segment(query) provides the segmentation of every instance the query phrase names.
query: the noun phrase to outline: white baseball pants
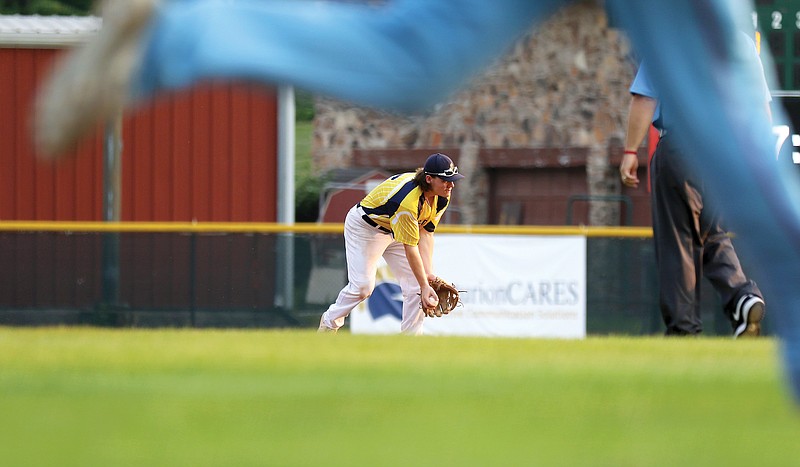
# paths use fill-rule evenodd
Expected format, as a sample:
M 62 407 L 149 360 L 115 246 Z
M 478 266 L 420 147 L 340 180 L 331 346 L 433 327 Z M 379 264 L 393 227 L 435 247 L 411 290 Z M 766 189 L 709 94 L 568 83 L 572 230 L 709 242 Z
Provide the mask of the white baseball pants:
M 422 334 L 424 315 L 420 306 L 420 288 L 406 257 L 404 245 L 394 240 L 393 236 L 382 231 L 366 223 L 362 217 L 363 211 L 357 205 L 348 212 L 344 226 L 344 231 L 348 277 L 348 283 L 340 292 L 336 300 L 322 316 L 322 323 L 335 330 L 344 325 L 345 319 L 357 305 L 369 297 L 374 289 L 379 258 L 383 256 L 393 274 L 401 287 L 403 300 L 401 333 L 416 335 Z

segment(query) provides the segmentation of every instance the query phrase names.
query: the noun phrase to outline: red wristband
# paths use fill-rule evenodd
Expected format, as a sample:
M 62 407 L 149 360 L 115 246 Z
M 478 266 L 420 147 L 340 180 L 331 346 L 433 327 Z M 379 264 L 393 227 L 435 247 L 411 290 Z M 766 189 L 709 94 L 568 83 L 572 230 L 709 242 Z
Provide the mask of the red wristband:
M 630 150 L 626 150 L 625 149 L 624 154 L 638 155 L 638 151 Z

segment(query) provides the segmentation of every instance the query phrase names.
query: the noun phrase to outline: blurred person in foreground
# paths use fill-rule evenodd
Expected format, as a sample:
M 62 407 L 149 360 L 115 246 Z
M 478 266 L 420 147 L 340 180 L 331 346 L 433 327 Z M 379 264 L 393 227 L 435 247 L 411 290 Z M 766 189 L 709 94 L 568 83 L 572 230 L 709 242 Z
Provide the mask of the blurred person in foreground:
M 702 276 L 706 277 L 718 293 L 726 316 L 731 321 L 734 338 L 759 336 L 766 303 L 756 283 L 746 277 L 729 235 L 724 229 L 716 209 L 705 200 L 703 180 L 695 177 L 683 167 L 683 160 L 687 157 L 677 153 L 681 150 L 673 143 L 674 132 L 670 109 L 664 110 L 658 101 L 659 97 L 647 70 L 646 62 L 641 62 L 630 89 L 631 97 L 623 158 L 620 165 L 621 183 L 634 188 L 638 186 L 638 151 L 652 123 L 659 131 L 660 137 L 649 166 L 653 232 L 659 287 L 659 305 L 668 336 L 699 335 L 703 330 L 700 306 Z M 760 70 L 764 112 L 769 117 L 771 96 L 755 44 L 744 32 L 739 35 L 742 49 L 751 56 L 752 65 Z
M 63 63 L 44 87 L 39 97 L 35 133 L 42 156 L 55 158 L 98 123 L 136 101 L 149 98 L 166 89 L 184 87 L 209 78 L 239 78 L 271 83 L 288 83 L 318 93 L 369 106 L 405 112 L 425 111 L 451 94 L 505 51 L 535 24 L 543 20 L 569 0 L 394 0 L 377 7 L 354 3 L 250 0 L 226 1 L 215 0 L 167 1 L 156 5 L 156 0 L 109 0 L 100 7 L 105 21 L 100 33 Z M 800 186 L 796 178 L 776 166 L 770 124 L 759 110 L 762 100 L 755 76 L 736 44 L 736 34 L 751 21 L 752 2 L 733 0 L 604 0 L 604 6 L 615 23 L 624 29 L 640 57 L 645 59 L 662 104 L 674 110 L 677 147 L 692 149 L 684 163 L 706 183 L 706 195 L 720 208 L 731 229 L 737 233 L 739 253 L 770 300 L 770 312 L 781 339 L 781 348 L 791 387 L 800 403 L 800 236 Z
M 438 278 L 433 271 L 434 232 L 450 202 L 450 197 L 456 181 L 464 178 L 448 155 L 437 153 L 429 156 L 423 167 L 411 172 L 394 175 L 372 189 L 361 202 L 349 210 L 345 220 L 344 231 L 348 277 L 348 283 L 340 292 L 336 300 L 320 318 L 319 332 L 335 332 L 344 325 L 345 319 L 357 305 L 369 297 L 374 290 L 379 258 L 384 258 L 401 287 L 403 302 L 400 331 L 405 334 L 422 335 L 425 314 L 422 309 L 434 309 L 438 303 L 438 296 L 430 284 Z

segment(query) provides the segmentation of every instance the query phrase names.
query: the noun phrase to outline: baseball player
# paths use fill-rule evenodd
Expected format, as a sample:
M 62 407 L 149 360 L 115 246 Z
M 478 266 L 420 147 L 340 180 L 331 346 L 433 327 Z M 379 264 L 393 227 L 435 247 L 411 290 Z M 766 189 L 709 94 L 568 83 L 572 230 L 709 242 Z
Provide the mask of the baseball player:
M 378 261 L 381 256 L 385 259 L 400 285 L 403 299 L 401 330 L 404 334 L 418 335 L 422 333 L 424 314 L 423 309 L 435 308 L 439 298 L 429 283 L 437 278 L 433 271 L 434 232 L 449 204 L 455 181 L 464 178 L 448 155 L 437 153 L 429 156 L 423 167 L 414 172 L 394 175 L 377 186 L 359 203 L 349 210 L 345 220 L 344 231 L 348 276 L 348 283 L 341 291 L 336 300 L 320 318 L 319 332 L 334 332 L 344 325 L 345 319 L 356 306 L 370 296 L 375 286 Z
M 705 199 L 702 180 L 690 175 L 683 166 L 680 151 L 673 141 L 674 131 L 665 121 L 664 114 L 644 63 L 642 63 L 630 88 L 631 100 L 624 153 L 620 168 L 622 183 L 631 187 L 638 186 L 637 170 L 638 166 L 637 149 L 641 144 L 651 123 L 660 131 L 661 137 L 650 165 L 653 233 L 658 270 L 660 310 L 666 327 L 666 335 L 699 335 L 703 330 L 700 309 L 700 283 L 703 276 L 709 279 L 721 298 L 726 315 L 732 323 L 734 337 L 760 335 L 760 323 L 765 311 L 762 293 L 754 282 L 745 276 L 730 238 L 721 226 L 719 217 Z M 743 47 L 758 61 L 758 56 L 752 41 L 742 32 Z M 762 80 L 767 112 L 771 98 L 765 79 Z M 667 111 L 666 122 L 671 117 Z

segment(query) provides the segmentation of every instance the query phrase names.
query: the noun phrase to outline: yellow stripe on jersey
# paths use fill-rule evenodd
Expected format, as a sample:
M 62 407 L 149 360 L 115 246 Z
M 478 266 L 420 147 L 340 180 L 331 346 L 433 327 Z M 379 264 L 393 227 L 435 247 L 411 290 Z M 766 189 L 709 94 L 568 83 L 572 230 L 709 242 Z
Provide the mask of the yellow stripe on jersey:
M 433 232 L 438 224 L 450 200 L 435 197 L 432 207 L 425 202 L 422 190 L 413 181 L 415 173 L 403 173 L 391 177 L 374 188 L 360 203 L 365 213 L 380 226 L 392 231 L 395 240 L 402 243 L 416 246 L 419 242 L 419 229 L 422 227 L 429 231 Z

